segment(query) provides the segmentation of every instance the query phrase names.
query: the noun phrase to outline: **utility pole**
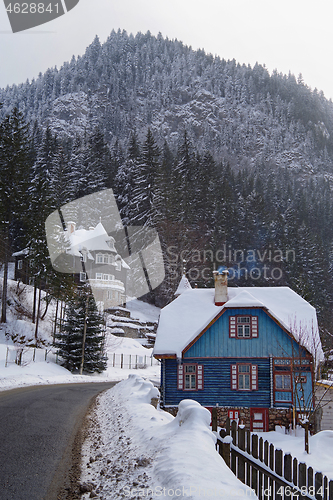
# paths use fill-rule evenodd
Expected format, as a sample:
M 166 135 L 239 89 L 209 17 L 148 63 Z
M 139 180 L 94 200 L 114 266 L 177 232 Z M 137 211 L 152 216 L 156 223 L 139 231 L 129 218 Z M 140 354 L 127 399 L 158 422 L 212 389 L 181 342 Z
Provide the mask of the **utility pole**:
M 84 359 L 85 349 L 86 336 L 87 326 L 88 304 L 88 301 L 89 297 L 87 293 L 86 298 L 85 310 L 84 325 L 83 335 L 82 348 L 82 352 L 81 363 L 79 373 L 81 376 L 83 372 Z

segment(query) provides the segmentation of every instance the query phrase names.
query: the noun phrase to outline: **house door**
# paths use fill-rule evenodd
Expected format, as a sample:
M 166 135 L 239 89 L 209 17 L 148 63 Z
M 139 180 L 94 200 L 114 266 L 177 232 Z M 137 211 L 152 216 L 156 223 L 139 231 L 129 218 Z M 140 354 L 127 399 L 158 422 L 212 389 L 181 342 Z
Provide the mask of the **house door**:
M 268 408 L 251 408 L 250 410 L 251 426 L 251 431 L 256 432 L 261 431 L 263 432 L 268 431 Z

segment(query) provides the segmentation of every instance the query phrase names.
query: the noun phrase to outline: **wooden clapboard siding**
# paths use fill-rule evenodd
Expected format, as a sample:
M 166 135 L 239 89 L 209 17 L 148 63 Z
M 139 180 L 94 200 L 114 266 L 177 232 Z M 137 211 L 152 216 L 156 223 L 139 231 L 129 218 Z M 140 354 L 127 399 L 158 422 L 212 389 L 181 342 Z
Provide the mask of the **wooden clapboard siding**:
M 254 358 L 274 356 L 275 357 L 290 357 L 298 355 L 298 345 L 263 309 L 255 309 L 248 308 L 244 309 L 229 309 L 214 323 L 210 327 L 184 354 L 184 358 L 193 357 L 221 357 Z M 258 329 L 259 333 L 258 338 L 245 339 L 229 338 L 229 317 L 237 315 L 254 315 L 258 316 Z
M 167 359 L 163 361 L 165 368 L 165 378 L 167 382 L 163 388 L 164 392 L 163 397 L 165 405 L 177 406 L 182 399 L 194 399 L 204 406 L 214 406 L 218 403 L 221 406 L 262 407 L 270 407 L 270 366 L 269 359 L 242 359 L 242 363 L 247 362 L 258 367 L 258 390 L 254 391 L 239 391 L 231 390 L 231 365 L 240 361 L 236 358 L 213 358 L 199 359 L 186 358 L 186 363 L 198 363 L 204 367 L 204 389 L 199 391 L 190 391 L 178 390 L 177 385 L 177 361 L 172 359 Z

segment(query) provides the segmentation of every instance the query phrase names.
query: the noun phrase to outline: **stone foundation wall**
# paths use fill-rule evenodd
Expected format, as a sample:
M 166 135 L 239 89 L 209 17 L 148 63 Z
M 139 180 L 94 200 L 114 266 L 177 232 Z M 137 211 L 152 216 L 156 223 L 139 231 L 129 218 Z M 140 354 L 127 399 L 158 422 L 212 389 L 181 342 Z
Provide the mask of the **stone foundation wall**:
M 239 423 L 245 424 L 245 429 L 250 430 L 250 408 L 224 407 L 217 407 L 217 419 L 219 427 L 226 427 L 226 424 L 228 416 L 228 411 L 232 409 L 239 412 Z M 292 421 L 292 417 L 291 410 L 287 409 L 269 408 L 269 431 L 274 431 L 276 425 L 288 427 L 291 426 Z M 176 406 L 174 407 L 168 407 L 162 408 L 166 411 L 175 416 L 177 415 L 178 407 Z

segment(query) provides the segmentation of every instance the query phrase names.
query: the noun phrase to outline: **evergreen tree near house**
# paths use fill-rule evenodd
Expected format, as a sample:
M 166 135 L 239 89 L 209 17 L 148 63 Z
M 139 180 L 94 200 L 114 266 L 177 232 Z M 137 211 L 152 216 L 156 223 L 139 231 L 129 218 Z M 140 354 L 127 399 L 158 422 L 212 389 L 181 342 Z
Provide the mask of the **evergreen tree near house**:
M 104 351 L 104 345 L 105 339 L 102 324 L 103 320 L 97 309 L 94 298 L 89 287 L 84 286 L 78 286 L 73 295 L 68 301 L 66 318 L 61 331 L 55 335 L 55 344 L 58 355 L 62 358 L 64 367 L 72 372 L 100 373 L 106 369 L 107 358 Z

